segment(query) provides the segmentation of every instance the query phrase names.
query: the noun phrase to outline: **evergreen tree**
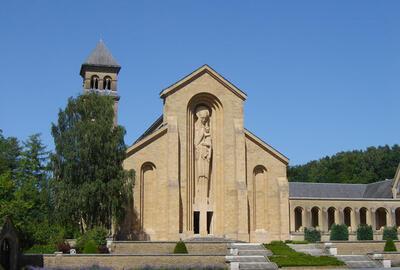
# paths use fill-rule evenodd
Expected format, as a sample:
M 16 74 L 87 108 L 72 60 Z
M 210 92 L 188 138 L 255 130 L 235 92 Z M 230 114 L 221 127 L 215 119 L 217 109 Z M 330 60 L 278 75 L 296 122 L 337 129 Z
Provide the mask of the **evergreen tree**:
M 123 127 L 114 125 L 113 99 L 111 97 L 89 94 L 69 99 L 67 107 L 59 112 L 57 124 L 52 124 L 52 133 L 55 143 L 55 153 L 52 158 L 55 187 L 55 207 L 60 216 L 61 221 L 75 225 L 79 224 L 81 231 L 98 226 L 110 228 L 114 219 L 118 222 L 122 219 L 131 196 L 132 190 L 133 172 L 124 171 L 122 164 L 126 154 L 126 146 L 124 142 L 125 131 Z

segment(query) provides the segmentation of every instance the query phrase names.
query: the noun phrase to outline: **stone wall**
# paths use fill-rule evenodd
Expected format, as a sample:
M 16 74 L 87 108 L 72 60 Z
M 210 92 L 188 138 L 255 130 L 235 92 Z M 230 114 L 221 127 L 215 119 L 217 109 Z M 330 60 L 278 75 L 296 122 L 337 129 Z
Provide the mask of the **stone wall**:
M 176 242 L 172 241 L 154 241 L 150 242 L 142 241 L 114 241 L 111 246 L 111 252 L 114 254 L 172 254 L 176 244 Z M 227 255 L 227 243 L 223 242 L 185 242 L 186 246 L 188 250 L 189 254 L 204 255 L 210 254 L 219 255 Z
M 32 262 L 40 262 L 43 264 L 35 266 L 48 267 L 55 267 L 59 268 L 66 267 L 87 267 L 95 265 L 112 268 L 116 270 L 129 269 L 135 269 L 150 265 L 154 267 L 180 267 L 190 265 L 192 266 L 197 265 L 202 265 L 217 266 L 226 268 L 225 259 L 225 255 L 195 255 L 185 254 L 179 255 L 175 254 L 165 255 L 135 255 L 113 254 L 102 254 L 88 255 L 84 254 L 72 255 L 67 255 L 24 255 L 24 260 Z

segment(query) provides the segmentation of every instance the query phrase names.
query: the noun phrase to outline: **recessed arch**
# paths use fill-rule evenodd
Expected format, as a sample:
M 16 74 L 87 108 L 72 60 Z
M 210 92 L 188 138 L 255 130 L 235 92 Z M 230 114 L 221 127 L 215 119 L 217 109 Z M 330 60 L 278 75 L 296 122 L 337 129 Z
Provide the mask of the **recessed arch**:
M 395 221 L 396 227 L 400 227 L 400 207 L 399 207 L 395 209 Z
M 112 78 L 109 76 L 105 76 L 103 79 L 103 89 L 106 90 L 112 90 Z
M 383 227 L 387 226 L 387 209 L 383 207 L 381 207 L 377 209 L 375 213 L 376 229 L 376 230 L 380 230 Z
M 210 163 L 210 180 L 207 193 L 209 198 L 209 204 L 218 209 L 212 209 L 213 213 L 218 212 L 220 216 L 213 215 L 214 230 L 223 230 L 223 214 L 224 200 L 223 196 L 224 192 L 223 181 L 223 131 L 223 107 L 221 101 L 215 96 L 209 93 L 203 92 L 192 96 L 187 104 L 187 114 L 186 118 L 187 134 L 186 133 L 187 138 L 186 142 L 187 146 L 186 158 L 187 166 L 186 202 L 186 229 L 189 231 L 193 231 L 193 218 L 195 198 L 195 149 L 194 145 L 195 125 L 197 118 L 195 111 L 199 106 L 203 106 L 209 109 L 210 117 L 210 126 L 212 145 L 212 155 Z M 214 194 L 218 194 L 218 196 L 214 196 Z
M 344 224 L 348 227 L 350 227 L 352 225 L 351 222 L 352 209 L 349 207 L 345 207 L 343 211 Z
M 295 231 L 299 231 L 302 226 L 303 226 L 303 222 L 302 217 L 304 209 L 301 207 L 299 206 L 294 209 L 294 213 L 295 221 L 294 219 L 295 227 Z
M 99 77 L 97 75 L 93 75 L 92 77 L 91 75 L 90 84 L 90 89 L 99 89 Z
M 336 223 L 335 216 L 336 208 L 334 207 L 329 207 L 327 211 L 328 217 L 328 230 L 330 230 L 331 226 Z
M 156 180 L 156 166 L 151 162 L 146 162 L 142 164 L 140 172 L 140 219 L 142 228 L 151 228 L 150 222 L 154 214 L 154 204 L 156 203 L 155 198 L 151 195 L 155 194 Z
M 311 213 L 311 226 L 315 228 L 321 226 L 321 224 L 319 224 L 319 215 L 321 215 L 321 212 L 319 207 L 315 206 L 313 208 L 312 206 Z
M 359 212 L 360 224 L 365 225 L 367 225 L 367 211 L 368 211 L 366 207 L 361 207 L 363 208 L 360 208 Z
M 265 229 L 266 221 L 265 211 L 266 207 L 267 178 L 267 169 L 262 165 L 258 165 L 254 167 L 253 172 L 253 212 L 254 230 Z

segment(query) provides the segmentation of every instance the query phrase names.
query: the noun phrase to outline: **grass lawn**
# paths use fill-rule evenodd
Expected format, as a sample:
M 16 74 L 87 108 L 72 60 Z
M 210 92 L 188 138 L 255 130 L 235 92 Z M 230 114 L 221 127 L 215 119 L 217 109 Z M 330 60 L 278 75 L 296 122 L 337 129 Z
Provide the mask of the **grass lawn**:
M 340 266 L 345 264 L 343 262 L 334 257 L 328 256 L 312 256 L 308 254 L 297 252 L 288 246 L 284 243 L 279 241 L 274 241 L 269 244 L 265 244 L 266 249 L 272 250 L 273 256 L 269 257 L 271 261 L 276 263 L 279 267 L 300 266 Z

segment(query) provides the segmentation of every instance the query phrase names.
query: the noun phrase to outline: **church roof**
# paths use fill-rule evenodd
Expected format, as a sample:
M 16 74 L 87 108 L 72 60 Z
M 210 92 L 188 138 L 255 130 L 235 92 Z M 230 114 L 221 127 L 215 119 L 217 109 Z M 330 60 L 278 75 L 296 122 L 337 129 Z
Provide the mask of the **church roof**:
M 209 66 L 205 64 L 180 80 L 165 89 L 160 92 L 160 98 L 164 98 L 180 89 L 192 81 L 206 73 L 208 74 L 225 86 L 232 92 L 239 97 L 244 100 L 247 98 L 247 94 L 234 85 L 229 81 Z
M 335 199 L 333 198 L 342 199 L 388 199 L 392 198 L 392 193 L 391 189 L 393 180 L 389 179 L 390 180 L 386 180 L 368 184 L 353 184 L 331 183 L 317 183 L 295 182 L 289 182 L 289 198 L 318 198 Z
M 115 67 L 120 68 L 120 66 L 113 56 L 112 55 L 102 40 L 100 40 L 95 48 L 88 57 L 83 64 L 84 65 L 100 66 L 111 67 Z

